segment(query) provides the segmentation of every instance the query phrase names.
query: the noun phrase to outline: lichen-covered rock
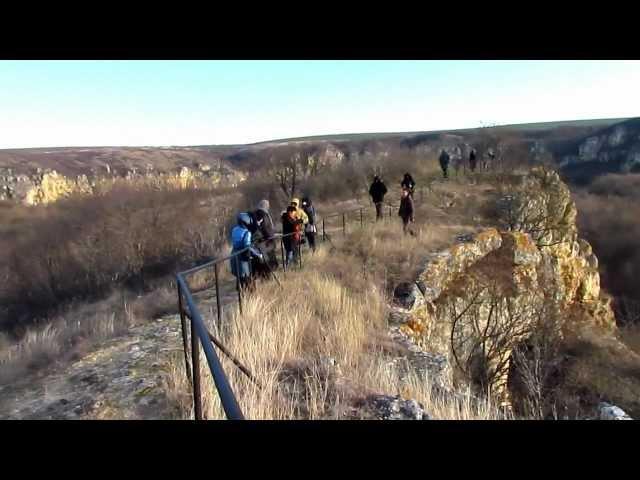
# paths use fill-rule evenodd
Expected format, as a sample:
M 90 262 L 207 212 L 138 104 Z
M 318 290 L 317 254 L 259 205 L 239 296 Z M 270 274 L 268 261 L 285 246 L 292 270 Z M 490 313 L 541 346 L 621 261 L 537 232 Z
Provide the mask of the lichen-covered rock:
M 398 329 L 420 347 L 447 357 L 450 363 L 468 377 L 491 382 L 482 388 L 489 388 L 505 405 L 509 404 L 508 377 L 512 349 L 530 335 L 535 323 L 544 317 L 557 319 L 559 332 L 572 321 L 587 322 L 606 330 L 615 330 L 615 319 L 608 298 L 601 294 L 597 260 L 589 243 L 578 237 L 575 206 L 568 189 L 555 172 L 539 169 L 534 169 L 512 187 L 511 193 L 502 197 L 501 206 L 506 230 L 487 229 L 430 257 L 418 279 L 425 292 L 423 304 L 412 306 L 409 316 Z
M 423 406 L 415 400 L 411 399 L 406 400 L 398 396 L 377 395 L 370 398 L 373 410 L 378 418 L 384 420 L 429 420 L 429 416 L 424 410 Z

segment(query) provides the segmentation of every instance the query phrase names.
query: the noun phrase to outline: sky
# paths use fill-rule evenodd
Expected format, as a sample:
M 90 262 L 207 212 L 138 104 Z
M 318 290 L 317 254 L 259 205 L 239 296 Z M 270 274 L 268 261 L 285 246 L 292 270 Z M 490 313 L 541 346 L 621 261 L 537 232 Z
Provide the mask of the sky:
M 508 124 L 596 118 L 640 117 L 640 61 L 213 61 L 0 61 L 0 148 L 16 148 L 73 146 L 146 146 L 239 144 L 294 137 L 346 133 L 422 131 L 478 127 L 482 124 Z

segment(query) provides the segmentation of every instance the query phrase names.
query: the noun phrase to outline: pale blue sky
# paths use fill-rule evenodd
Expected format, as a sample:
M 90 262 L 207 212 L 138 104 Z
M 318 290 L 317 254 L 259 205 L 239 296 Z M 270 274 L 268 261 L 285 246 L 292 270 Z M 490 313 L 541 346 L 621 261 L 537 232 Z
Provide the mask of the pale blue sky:
M 0 148 L 71 146 L 112 146 L 234 144 L 301 136 L 346 133 L 415 131 L 477 127 L 484 122 L 502 124 L 562 120 L 640 116 L 640 61 L 0 61 Z

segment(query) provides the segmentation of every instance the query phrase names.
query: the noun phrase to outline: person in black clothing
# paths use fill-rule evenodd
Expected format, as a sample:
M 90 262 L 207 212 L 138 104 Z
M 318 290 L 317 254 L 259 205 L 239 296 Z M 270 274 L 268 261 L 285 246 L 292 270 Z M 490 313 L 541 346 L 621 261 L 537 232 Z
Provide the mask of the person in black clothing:
M 315 252 L 316 248 L 315 239 L 317 231 L 315 213 L 315 209 L 311 201 L 308 197 L 302 198 L 302 208 L 308 218 L 308 223 L 304 226 L 305 230 L 305 235 L 307 239 L 312 252 Z
M 409 223 L 414 222 L 414 205 L 413 200 L 407 189 L 402 189 L 402 195 L 398 215 L 402 218 L 403 224 L 403 230 L 404 234 L 409 233 L 414 236 L 414 232 L 409 229 Z
M 383 181 L 376 175 L 370 187 L 369 192 L 376 209 L 376 219 L 378 220 L 383 217 L 382 210 L 383 205 L 384 197 L 387 192 L 387 188 Z
M 268 200 L 261 200 L 258 204 L 256 210 L 252 214 L 255 226 L 255 232 L 252 232 L 254 241 L 264 257 L 266 263 L 256 264 L 254 271 L 264 277 L 269 277 L 271 270 L 278 267 L 278 262 L 276 254 L 275 229 L 272 218 L 269 211 L 270 206 Z
M 439 161 L 441 168 L 443 172 L 443 176 L 444 178 L 448 178 L 448 170 L 450 159 L 449 155 L 443 148 L 442 150 L 439 159 Z
M 404 177 L 401 183 L 401 188 L 405 189 L 407 190 L 409 195 L 413 196 L 415 186 L 415 182 L 412 177 L 409 173 L 405 173 Z
M 471 173 L 475 172 L 475 171 L 477 164 L 476 153 L 475 149 L 472 149 L 469 156 L 469 165 Z

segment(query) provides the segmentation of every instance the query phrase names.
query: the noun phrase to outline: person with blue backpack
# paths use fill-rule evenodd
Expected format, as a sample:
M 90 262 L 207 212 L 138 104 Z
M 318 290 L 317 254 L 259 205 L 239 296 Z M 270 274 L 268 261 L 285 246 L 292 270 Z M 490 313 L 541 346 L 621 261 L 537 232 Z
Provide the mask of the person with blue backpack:
M 252 246 L 252 233 L 254 222 L 252 216 L 248 213 L 244 212 L 237 215 L 237 225 L 232 229 L 231 233 L 232 249 L 230 261 L 232 274 L 238 279 L 241 288 L 246 288 L 252 286 L 252 275 L 251 260 L 253 258 L 260 262 L 264 261 L 263 255 L 256 247 Z M 236 255 L 234 254 L 244 251 Z

